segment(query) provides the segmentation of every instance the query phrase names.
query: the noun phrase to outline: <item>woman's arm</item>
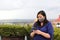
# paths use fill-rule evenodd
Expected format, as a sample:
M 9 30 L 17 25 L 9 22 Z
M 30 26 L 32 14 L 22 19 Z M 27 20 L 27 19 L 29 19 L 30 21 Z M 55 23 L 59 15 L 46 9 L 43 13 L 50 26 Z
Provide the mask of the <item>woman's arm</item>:
M 33 39 L 34 36 L 34 32 L 31 32 L 30 35 Z
M 50 34 L 43 32 L 39 30 L 36 30 L 35 33 L 43 36 L 46 38 L 50 38 Z
M 32 30 L 31 28 L 30 36 L 33 37 L 34 37 L 35 33 L 35 29 L 37 25 L 36 21 L 33 25 Z
M 43 32 L 40 33 L 40 34 L 45 37 L 48 38 L 50 38 L 50 34 Z
M 33 38 L 35 34 L 34 30 L 33 32 L 30 33 L 30 36 Z

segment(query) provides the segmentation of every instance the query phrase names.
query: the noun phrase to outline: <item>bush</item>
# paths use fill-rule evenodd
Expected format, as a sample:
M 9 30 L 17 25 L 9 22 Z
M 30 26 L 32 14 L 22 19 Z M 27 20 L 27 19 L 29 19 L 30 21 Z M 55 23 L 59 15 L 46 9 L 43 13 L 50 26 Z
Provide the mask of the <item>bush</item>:
M 32 25 L 26 24 L 28 25 L 22 25 L 24 26 L 18 25 L 0 25 L 0 35 L 3 36 L 7 37 L 16 36 L 23 36 L 27 35 L 29 40 L 30 37 L 31 36 L 29 36 Z M 56 26 L 54 26 L 54 40 L 60 40 L 60 28 L 56 28 Z
M 26 35 L 26 31 L 24 27 L 19 25 L 0 25 L 0 35 L 3 36 L 7 36 L 5 37 L 12 36 L 25 36 Z
M 60 40 L 60 28 L 54 27 L 54 40 Z

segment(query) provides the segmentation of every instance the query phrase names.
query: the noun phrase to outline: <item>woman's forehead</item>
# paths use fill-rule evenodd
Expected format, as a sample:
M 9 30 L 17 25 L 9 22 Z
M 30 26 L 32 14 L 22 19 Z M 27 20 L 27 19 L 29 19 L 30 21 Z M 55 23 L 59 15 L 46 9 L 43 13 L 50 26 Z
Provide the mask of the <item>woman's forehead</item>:
M 44 15 L 40 14 L 39 13 L 38 17 L 42 17 Z

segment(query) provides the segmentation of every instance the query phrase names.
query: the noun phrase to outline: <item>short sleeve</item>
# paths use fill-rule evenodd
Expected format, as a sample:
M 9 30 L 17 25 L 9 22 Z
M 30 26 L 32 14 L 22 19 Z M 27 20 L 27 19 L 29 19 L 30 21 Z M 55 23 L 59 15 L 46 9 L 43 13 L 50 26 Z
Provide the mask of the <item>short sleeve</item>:
M 53 39 L 54 32 L 52 24 L 49 22 L 47 27 L 48 29 L 48 33 L 49 33 L 51 38 L 50 39 L 50 40 L 54 40 Z

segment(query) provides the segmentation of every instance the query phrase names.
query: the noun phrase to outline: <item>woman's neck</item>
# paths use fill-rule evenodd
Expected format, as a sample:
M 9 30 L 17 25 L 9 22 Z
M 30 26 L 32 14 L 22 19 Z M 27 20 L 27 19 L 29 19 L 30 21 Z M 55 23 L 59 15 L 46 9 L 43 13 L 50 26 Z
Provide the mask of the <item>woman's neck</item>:
M 41 26 L 43 26 L 43 22 L 41 22 Z

